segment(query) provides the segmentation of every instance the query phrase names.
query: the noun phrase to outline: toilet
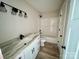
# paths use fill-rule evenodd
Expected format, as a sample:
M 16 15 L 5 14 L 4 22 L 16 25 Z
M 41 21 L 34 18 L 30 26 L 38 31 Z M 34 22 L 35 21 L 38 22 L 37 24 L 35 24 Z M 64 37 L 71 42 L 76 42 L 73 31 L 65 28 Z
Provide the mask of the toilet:
M 41 38 L 41 46 L 44 47 L 45 45 L 46 40 L 43 38 Z

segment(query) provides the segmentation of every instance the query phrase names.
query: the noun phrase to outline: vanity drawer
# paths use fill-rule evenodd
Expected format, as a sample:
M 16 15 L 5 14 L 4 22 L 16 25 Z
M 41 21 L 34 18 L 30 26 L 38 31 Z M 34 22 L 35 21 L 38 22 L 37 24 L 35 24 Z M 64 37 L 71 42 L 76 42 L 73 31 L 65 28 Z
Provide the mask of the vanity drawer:
M 24 59 L 24 53 L 22 52 L 17 56 L 16 55 L 15 59 Z

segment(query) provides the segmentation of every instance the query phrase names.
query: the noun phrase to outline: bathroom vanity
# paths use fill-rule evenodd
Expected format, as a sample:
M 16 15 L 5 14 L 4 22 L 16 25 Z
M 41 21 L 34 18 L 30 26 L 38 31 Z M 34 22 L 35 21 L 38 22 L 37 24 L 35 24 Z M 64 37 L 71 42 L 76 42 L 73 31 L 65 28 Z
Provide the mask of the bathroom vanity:
M 36 37 L 27 47 L 22 50 L 19 54 L 15 55 L 14 59 L 35 59 L 40 49 L 40 41 L 39 37 Z
M 13 41 L 11 43 L 11 40 L 8 44 L 8 42 L 4 44 L 1 46 L 2 48 L 4 59 L 35 59 L 40 49 L 40 35 L 38 34 L 33 34 L 31 35 L 30 35 L 26 37 L 21 40 Z

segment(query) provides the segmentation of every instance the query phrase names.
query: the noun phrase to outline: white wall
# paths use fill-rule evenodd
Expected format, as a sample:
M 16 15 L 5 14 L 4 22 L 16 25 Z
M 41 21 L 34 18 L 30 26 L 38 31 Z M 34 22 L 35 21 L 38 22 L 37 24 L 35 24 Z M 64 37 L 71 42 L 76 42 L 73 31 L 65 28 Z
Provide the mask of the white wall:
M 42 14 L 43 17 L 41 19 L 41 27 L 42 35 L 49 37 L 48 39 L 47 37 L 47 42 L 56 43 L 57 42 L 58 32 L 58 26 L 59 20 L 58 11 L 55 12 L 45 13 Z
M 59 16 L 60 18 L 59 24 L 59 26 L 60 32 L 59 30 L 58 37 L 59 39 L 58 40 L 60 45 L 62 46 L 63 45 L 64 33 L 65 23 L 66 19 L 65 21 L 66 8 L 66 3 L 65 1 L 60 10 Z M 59 36 L 62 35 L 62 37 Z M 61 15 L 62 16 L 60 16 L 60 15 Z
M 66 28 L 67 23 L 68 11 L 69 4 L 68 0 L 65 0 L 62 6 L 61 7 L 59 15 L 60 19 L 59 24 L 59 28 L 60 30 L 58 34 L 58 41 L 59 41 L 58 45 L 60 49 L 60 59 L 62 59 L 63 55 L 62 57 L 63 53 L 63 49 L 60 47 L 64 45 L 65 39 L 64 40 L 65 36 Z M 62 35 L 62 37 L 59 36 Z M 60 15 L 61 15 L 61 16 L 60 17 Z
M 17 15 L 11 15 L 11 8 L 7 6 L 6 7 L 6 8 L 8 12 L 6 13 L 0 12 L 0 43 L 4 42 L 8 40 L 15 39 L 13 38 L 19 37 L 20 34 L 24 34 L 25 35 L 30 33 L 34 33 L 39 31 L 39 13 L 31 7 L 23 0 L 2 0 L 3 2 L 7 2 L 6 3 L 11 5 L 15 7 L 24 11 L 26 11 L 28 17 L 27 18 L 21 17 L 20 17 Z
M 53 43 L 57 44 L 57 38 L 55 37 L 43 36 L 40 38 L 46 40 L 46 42 Z
M 67 20 L 68 16 L 68 11 L 69 13 L 68 8 L 69 4 L 68 6 L 69 3 L 66 1 L 65 1 L 62 6 L 60 10 L 59 16 L 60 18 L 59 25 L 60 32 L 59 30 L 58 35 L 60 45 L 63 45 L 64 43 L 64 41 L 66 29 L 68 18 Z M 59 36 L 62 35 L 62 37 Z M 61 15 L 62 16 L 60 16 L 60 15 Z

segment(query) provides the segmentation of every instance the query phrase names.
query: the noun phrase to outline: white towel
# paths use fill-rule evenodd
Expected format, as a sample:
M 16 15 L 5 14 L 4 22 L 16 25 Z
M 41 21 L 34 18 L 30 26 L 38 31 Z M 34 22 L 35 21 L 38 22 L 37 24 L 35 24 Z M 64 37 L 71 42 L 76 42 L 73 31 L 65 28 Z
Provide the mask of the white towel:
M 0 48 L 0 59 L 4 59 L 2 53 Z

